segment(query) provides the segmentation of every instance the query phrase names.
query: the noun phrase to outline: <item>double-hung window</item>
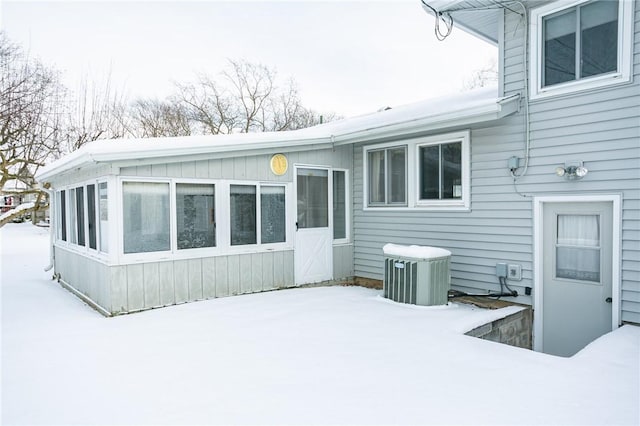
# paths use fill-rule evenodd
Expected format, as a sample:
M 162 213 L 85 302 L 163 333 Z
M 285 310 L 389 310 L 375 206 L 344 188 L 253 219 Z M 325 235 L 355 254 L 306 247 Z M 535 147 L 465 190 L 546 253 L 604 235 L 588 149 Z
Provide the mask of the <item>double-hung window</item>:
M 531 11 L 531 41 L 532 39 L 531 63 L 532 98 L 555 94 L 569 93 L 574 91 L 599 87 L 620 82 L 629 81 L 631 68 L 631 48 L 633 26 L 631 1 L 617 0 L 574 1 L 567 8 L 567 2 L 557 1 Z
M 407 146 L 391 146 L 393 147 L 375 148 L 366 151 L 368 192 L 368 206 L 402 206 L 407 204 Z

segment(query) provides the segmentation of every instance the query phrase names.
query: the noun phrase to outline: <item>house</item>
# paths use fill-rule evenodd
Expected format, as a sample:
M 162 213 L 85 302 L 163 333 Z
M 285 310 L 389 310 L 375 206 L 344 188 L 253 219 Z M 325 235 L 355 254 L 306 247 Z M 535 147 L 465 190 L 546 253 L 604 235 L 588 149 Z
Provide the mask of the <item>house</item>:
M 451 251 L 451 285 L 459 291 L 483 295 L 501 289 L 496 264 L 509 264 L 507 282 L 519 295 L 505 299 L 534 306 L 534 349 L 558 355 L 572 355 L 595 338 L 625 323 L 640 323 L 640 42 L 640 8 L 637 1 L 526 1 L 521 4 L 487 0 L 459 1 L 431 0 L 428 8 L 460 28 L 498 45 L 500 72 L 498 87 L 482 89 L 289 132 L 94 142 L 40 170 L 37 180 L 51 184 L 55 273 L 61 283 L 108 316 L 203 299 L 321 282 L 347 280 L 380 282 L 383 275 L 383 245 L 387 243 L 435 246 Z

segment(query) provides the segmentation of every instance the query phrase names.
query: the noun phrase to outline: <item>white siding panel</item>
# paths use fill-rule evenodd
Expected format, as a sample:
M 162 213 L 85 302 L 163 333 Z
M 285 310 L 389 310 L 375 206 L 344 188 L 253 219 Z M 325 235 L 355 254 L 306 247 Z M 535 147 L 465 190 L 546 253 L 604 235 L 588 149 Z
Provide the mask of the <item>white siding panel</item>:
M 127 286 L 127 310 L 130 311 L 142 310 L 145 306 L 144 301 L 144 275 L 142 263 L 137 265 L 129 265 L 126 272 Z
M 273 260 L 273 253 L 268 252 L 261 255 L 263 260 L 263 272 L 262 276 L 263 276 L 262 282 L 263 286 L 263 290 L 270 290 L 274 288 L 274 275 L 273 271 L 274 267 Z
M 120 313 L 128 311 L 127 290 L 127 284 L 126 267 L 124 266 L 109 267 L 111 294 L 111 306 L 110 311 L 114 314 Z
M 188 262 L 189 288 L 189 301 L 199 300 L 203 299 L 203 286 L 202 259 L 190 259 Z
M 229 295 L 235 295 L 240 294 L 240 267 L 239 256 L 227 256 L 227 265 L 228 287 Z
M 157 263 L 143 264 L 144 284 L 144 308 L 150 308 L 160 306 L 160 283 L 159 266 Z
M 240 280 L 239 278 L 240 289 L 239 292 L 244 294 L 253 292 L 252 283 L 252 260 L 250 254 L 243 255 L 239 255 Z
M 175 303 L 182 303 L 187 302 L 189 299 L 188 266 L 188 260 L 179 260 L 174 262 L 174 285 Z
M 262 269 L 263 271 L 262 256 L 257 253 L 251 255 L 252 261 L 252 283 L 254 292 L 259 292 L 263 290 L 263 276 Z
M 228 270 L 228 266 L 227 257 L 223 256 L 215 258 L 216 287 L 216 297 L 224 297 L 229 295 Z
M 158 262 L 160 305 L 172 305 L 176 303 L 175 297 L 174 274 L 173 262 Z
M 203 287 L 203 294 L 204 298 L 211 298 L 216 297 L 215 286 L 216 279 L 215 270 L 215 258 L 203 258 L 202 261 Z

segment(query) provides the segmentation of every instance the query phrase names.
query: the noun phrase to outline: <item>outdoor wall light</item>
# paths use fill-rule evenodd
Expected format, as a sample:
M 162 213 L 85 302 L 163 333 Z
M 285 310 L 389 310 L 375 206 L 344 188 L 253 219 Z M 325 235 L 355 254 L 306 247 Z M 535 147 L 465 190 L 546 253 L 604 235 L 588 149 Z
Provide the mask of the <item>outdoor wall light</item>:
M 560 166 L 555 169 L 556 175 L 560 177 L 565 177 L 570 180 L 580 179 L 587 175 L 588 169 L 584 167 L 582 161 L 578 162 L 566 162 L 564 166 Z

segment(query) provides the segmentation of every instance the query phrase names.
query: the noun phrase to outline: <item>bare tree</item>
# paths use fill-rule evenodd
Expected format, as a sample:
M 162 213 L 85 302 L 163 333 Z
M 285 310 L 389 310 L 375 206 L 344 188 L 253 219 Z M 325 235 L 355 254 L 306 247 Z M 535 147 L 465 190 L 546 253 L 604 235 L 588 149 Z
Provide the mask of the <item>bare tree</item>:
M 47 194 L 36 187 L 34 175 L 48 157 L 59 152 L 62 124 L 60 107 L 64 93 L 56 72 L 46 67 L 40 62 L 27 56 L 20 47 L 11 42 L 5 34 L 0 31 L 0 188 L 4 195 L 11 195 L 11 191 L 3 190 L 8 180 L 15 180 L 25 183 L 27 190 L 20 191 L 20 195 L 35 194 L 36 201 L 33 207 L 15 214 L 3 215 L 0 226 L 19 214 L 31 213 L 47 207 Z
M 66 131 L 67 147 L 68 151 L 74 151 L 86 143 L 100 139 L 112 139 L 125 137 L 130 130 L 126 120 L 127 114 L 127 102 L 124 93 L 115 89 L 112 84 L 110 72 L 102 83 L 91 81 L 85 76 L 80 83 L 79 88 L 70 104 L 67 115 L 68 122 Z
M 218 134 L 241 132 L 281 131 L 297 129 L 320 123 L 320 115 L 302 105 L 295 82 L 289 78 L 281 87 L 278 83 L 275 70 L 260 64 L 255 64 L 242 60 L 236 61 L 230 60 L 227 68 L 217 78 L 206 74 L 199 74 L 195 83 L 177 84 L 177 93 L 175 97 L 183 107 L 195 133 Z M 328 114 L 327 120 L 336 118 L 335 114 Z
M 498 79 L 498 73 L 496 60 L 493 59 L 488 62 L 486 66 L 480 69 L 473 71 L 471 75 L 464 81 L 463 86 L 463 91 L 471 90 L 477 88 L 483 87 L 497 83 Z
M 139 99 L 131 105 L 129 113 L 131 120 L 131 129 L 133 136 L 138 137 L 184 136 L 192 135 L 191 126 L 187 115 L 186 108 L 180 103 L 170 99 L 165 101 Z

